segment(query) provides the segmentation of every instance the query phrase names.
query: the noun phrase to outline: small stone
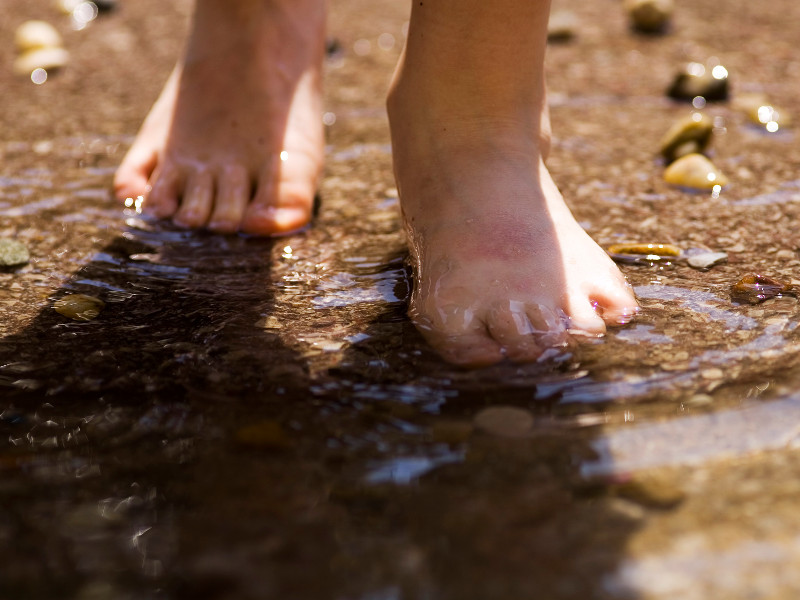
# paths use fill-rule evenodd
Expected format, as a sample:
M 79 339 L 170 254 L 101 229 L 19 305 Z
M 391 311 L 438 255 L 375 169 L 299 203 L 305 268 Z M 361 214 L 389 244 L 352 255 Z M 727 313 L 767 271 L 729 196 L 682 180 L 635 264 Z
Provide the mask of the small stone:
M 731 287 L 731 296 L 734 301 L 756 304 L 765 300 L 788 294 L 794 294 L 793 286 L 773 278 L 758 274 L 751 273 L 744 276 L 735 284 Z
M 58 31 L 51 25 L 45 21 L 35 20 L 23 22 L 18 28 L 15 33 L 15 43 L 19 52 L 24 53 L 33 50 L 44 48 L 60 48 L 63 43 L 62 38 Z
M 666 477 L 661 477 L 651 474 L 637 474 L 629 481 L 616 486 L 615 491 L 616 495 L 634 502 L 648 508 L 663 509 L 674 508 L 685 499 L 686 494 L 674 481 Z
M 650 243 L 648 244 L 613 244 L 607 248 L 607 252 L 611 258 L 617 262 L 629 264 L 651 264 L 655 263 L 666 264 L 670 264 L 672 260 L 681 256 L 682 252 L 679 247 L 669 244 L 658 244 Z
M 669 164 L 684 155 L 695 153 L 703 153 L 709 144 L 714 127 L 713 119 L 708 116 L 695 112 L 685 118 L 678 121 L 669 129 L 662 139 L 660 145 L 660 153 Z
M 64 67 L 69 62 L 69 54 L 64 48 L 49 47 L 30 50 L 19 56 L 14 62 L 13 68 L 16 75 L 28 76 L 37 69 L 42 69 L 46 71 L 53 71 Z
M 66 295 L 54 303 L 54 307 L 55 311 L 62 315 L 77 321 L 89 321 L 96 318 L 105 306 L 104 302 L 98 298 L 82 294 Z
M 694 408 L 703 407 L 709 406 L 713 404 L 713 397 L 707 394 L 695 394 L 683 402 L 684 405 L 690 407 Z
M 719 101 L 728 99 L 728 70 L 720 64 L 707 66 L 700 63 L 693 62 L 688 64 L 684 71 L 677 74 L 673 82 L 667 91 L 667 95 L 673 99 L 691 101 L 698 97 L 702 97 L 707 101 Z
M 274 420 L 265 420 L 246 426 L 238 430 L 235 434 L 236 441 L 241 445 L 246 447 L 271 450 L 281 450 L 290 448 L 292 445 L 292 440 L 280 423 Z
M 30 259 L 30 255 L 27 247 L 22 243 L 15 240 L 4 238 L 0 238 L 0 266 L 16 266 L 26 264 Z
M 687 262 L 691 267 L 702 270 L 706 270 L 716 265 L 726 261 L 729 256 L 723 252 L 705 252 L 692 255 L 687 260 Z
M 548 24 L 548 42 L 565 42 L 571 40 L 575 35 L 578 25 L 578 20 L 574 13 L 567 11 L 559 11 L 551 13 Z
M 795 259 L 797 255 L 795 251 L 789 250 L 779 250 L 775 255 L 775 257 L 782 260 L 791 260 Z
M 652 34 L 664 32 L 669 27 L 674 10 L 674 5 L 672 0 L 626 0 L 624 6 L 630 20 L 632 28 L 640 32 Z
M 99 12 L 109 12 L 116 9 L 118 5 L 118 0 L 92 0 L 97 7 Z
M 473 419 L 476 428 L 500 437 L 523 437 L 530 433 L 534 424 L 534 417 L 529 411 L 511 406 L 497 406 L 484 409 L 478 412 Z
M 788 114 L 785 110 L 775 107 L 764 94 L 758 93 L 750 93 L 736 96 L 733 103 L 734 108 L 746 114 L 752 123 L 760 127 L 771 133 L 775 132 L 790 125 L 790 118 Z
M 667 167 L 664 173 L 664 180 L 668 183 L 676 186 L 700 190 L 713 190 L 716 186 L 725 187 L 728 183 L 728 179 L 715 167 L 711 161 L 702 154 L 693 153 L 681 157 Z

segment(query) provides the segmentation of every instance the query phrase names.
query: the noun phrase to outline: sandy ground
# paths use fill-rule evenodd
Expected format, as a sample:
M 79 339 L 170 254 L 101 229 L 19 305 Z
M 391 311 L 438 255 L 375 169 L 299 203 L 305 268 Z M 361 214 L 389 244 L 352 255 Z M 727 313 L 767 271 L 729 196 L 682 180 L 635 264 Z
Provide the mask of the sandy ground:
M 0 234 L 28 244 L 31 264 L 0 273 L 0 439 L 0 598 L 295 598 L 347 600 L 537 598 L 796 598 L 800 588 L 796 497 L 800 464 L 795 449 L 798 378 L 797 299 L 786 296 L 755 305 L 732 302 L 729 287 L 745 273 L 757 272 L 798 284 L 799 151 L 794 127 L 770 135 L 750 123 L 732 100 L 755 91 L 794 114 L 799 62 L 800 8 L 786 0 L 765 7 L 742 0 L 679 2 L 668 34 L 648 37 L 631 32 L 620 1 L 557 1 L 554 10 L 570 10 L 578 21 L 573 40 L 550 46 L 547 63 L 555 139 L 550 169 L 581 223 L 602 246 L 623 242 L 663 243 L 728 253 L 728 261 L 704 272 L 682 264 L 623 267 L 645 309 L 634 324 L 549 363 L 464 373 L 435 358 L 404 317 L 408 283 L 382 98 L 402 44 L 408 4 L 399 0 L 334 0 L 328 29 L 339 48 L 326 63 L 328 159 L 317 220 L 311 231 L 275 241 L 185 233 L 125 212 L 109 198 L 110 177 L 181 50 L 190 11 L 189 1 L 129 0 L 77 32 L 49 0 L 11 3 L 0 13 L 0 95 L 3 110 L 0 146 Z M 691 108 L 664 96 L 673 76 L 689 61 L 706 62 L 715 57 L 730 71 L 731 100 L 705 107 L 718 125 L 709 155 L 732 182 L 718 198 L 666 185 L 657 150 L 662 134 Z M 42 86 L 12 74 L 13 32 L 21 21 L 44 18 L 61 30 L 71 62 Z M 70 322 L 51 310 L 55 299 L 77 292 L 103 297 L 107 307 L 94 322 Z M 487 426 L 486 409 L 499 409 L 499 425 Z

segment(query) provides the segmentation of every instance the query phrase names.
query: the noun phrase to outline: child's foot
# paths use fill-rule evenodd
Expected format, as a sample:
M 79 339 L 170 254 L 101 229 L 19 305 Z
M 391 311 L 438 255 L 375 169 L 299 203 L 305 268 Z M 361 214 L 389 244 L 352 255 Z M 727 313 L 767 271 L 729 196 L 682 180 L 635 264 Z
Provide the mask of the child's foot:
M 192 32 L 185 57 L 174 71 L 114 177 L 115 194 L 122 200 L 143 196 L 143 211 L 187 227 L 262 235 L 284 234 L 303 227 L 309 222 L 324 152 L 321 112 L 321 67 L 324 54 L 325 1 L 321 0 L 198 0 Z
M 401 68 L 389 102 L 395 170 L 416 275 L 409 314 L 425 338 L 447 361 L 467 366 L 489 365 L 506 358 L 520 362 L 537 360 L 546 349 L 566 344 L 570 333 L 601 335 L 608 325 L 628 322 L 638 309 L 629 285 L 615 265 L 575 221 L 543 163 L 549 128 L 542 99 L 539 109 L 499 118 L 473 94 L 469 103 L 479 108 L 475 115 L 447 99 L 445 90 L 428 95 L 429 80 L 417 80 L 410 69 Z

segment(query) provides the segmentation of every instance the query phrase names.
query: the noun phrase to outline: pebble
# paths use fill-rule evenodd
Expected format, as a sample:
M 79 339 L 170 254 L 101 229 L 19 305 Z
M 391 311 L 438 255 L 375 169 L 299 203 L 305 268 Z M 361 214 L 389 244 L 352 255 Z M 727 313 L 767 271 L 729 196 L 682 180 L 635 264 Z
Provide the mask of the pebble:
M 627 499 L 645 507 L 659 509 L 670 509 L 675 507 L 685 499 L 686 493 L 670 478 L 657 476 L 652 474 L 635 475 L 630 481 L 616 486 L 615 493 L 620 497 Z
M 29 249 L 22 243 L 15 240 L 4 238 L 0 238 L 0 266 L 16 266 L 26 264 L 30 259 Z
M 53 71 L 65 67 L 69 60 L 69 54 L 67 50 L 59 47 L 47 47 L 30 50 L 20 55 L 14 62 L 13 69 L 15 74 L 27 76 L 37 69 L 43 69 L 46 71 Z
M 54 303 L 54 307 L 55 311 L 62 315 L 77 321 L 89 321 L 96 318 L 105 306 L 104 302 L 98 298 L 82 294 L 66 295 Z
M 672 0 L 626 0 L 624 7 L 629 17 L 633 29 L 645 33 L 662 33 L 669 27 L 674 10 L 674 5 Z
M 567 11 L 558 11 L 551 14 L 548 23 L 548 41 L 553 42 L 565 42 L 570 40 L 575 36 L 578 26 L 578 20 L 574 13 Z
M 530 433 L 534 424 L 534 417 L 529 411 L 511 406 L 496 406 L 481 410 L 475 416 L 473 420 L 476 428 L 490 434 L 502 437 L 524 437 Z
M 37 20 L 31 20 L 23 23 L 16 29 L 15 36 L 15 43 L 19 52 L 24 53 L 32 50 L 44 48 L 57 48 L 61 47 L 63 43 L 62 38 L 58 31 L 51 25 L 45 21 Z
M 716 265 L 726 261 L 728 257 L 727 253 L 721 252 L 704 252 L 702 253 L 694 254 L 687 259 L 687 263 L 692 267 L 697 269 L 706 270 Z
M 793 293 L 793 286 L 770 277 L 752 273 L 744 276 L 735 284 L 731 287 L 731 296 L 734 301 L 756 304 L 765 300 L 786 294 Z
M 700 190 L 711 190 L 718 186 L 723 187 L 728 184 L 728 180 L 713 164 L 707 157 L 698 153 L 693 153 L 681 157 L 668 166 L 664 172 L 664 180 L 668 183 L 677 186 Z
M 747 115 L 751 122 L 756 125 L 764 128 L 769 132 L 773 133 L 790 125 L 790 119 L 787 112 L 774 106 L 769 100 L 766 95 L 759 93 L 750 93 L 736 96 L 733 103 L 734 107 L 741 112 Z
M 696 112 L 673 124 L 661 140 L 659 152 L 669 164 L 684 155 L 695 153 L 703 153 L 709 144 L 711 139 L 714 127 L 713 119 L 706 115 Z
M 99 12 L 109 12 L 116 9 L 118 5 L 118 0 L 92 0 L 97 7 Z
M 700 96 L 707 101 L 719 101 L 728 99 L 729 86 L 727 69 L 721 65 L 708 66 L 694 62 L 687 65 L 684 71 L 677 74 L 667 91 L 667 95 L 673 99 L 691 101 Z
M 631 264 L 636 264 L 669 263 L 673 259 L 680 257 L 683 251 L 678 247 L 670 244 L 661 244 L 649 243 L 647 244 L 615 244 L 608 247 L 607 252 L 611 258 L 617 262 Z

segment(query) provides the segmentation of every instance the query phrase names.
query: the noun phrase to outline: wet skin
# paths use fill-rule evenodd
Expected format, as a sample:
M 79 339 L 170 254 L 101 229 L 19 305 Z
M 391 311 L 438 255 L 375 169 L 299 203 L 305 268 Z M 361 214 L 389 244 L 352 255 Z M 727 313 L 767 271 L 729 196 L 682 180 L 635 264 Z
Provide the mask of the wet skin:
M 256 235 L 286 234 L 308 225 L 323 160 L 324 146 L 321 117 L 321 67 L 324 54 L 325 3 L 318 0 L 288 0 L 265 2 L 258 0 L 198 0 L 185 57 L 179 62 L 115 176 L 115 193 L 120 200 L 142 197 L 142 210 L 158 217 L 169 218 L 178 225 L 227 233 L 239 231 Z
M 600 336 L 608 324 L 628 322 L 637 309 L 636 299 L 616 266 L 576 223 L 543 164 L 550 144 L 543 69 L 549 1 L 543 0 L 439 0 L 434 3 L 414 3 L 407 42 L 388 98 L 396 178 L 416 276 L 409 316 L 445 360 L 465 366 L 482 366 L 503 360 L 536 361 L 547 349 L 565 345 L 573 332 Z M 199 0 L 186 57 L 172 75 L 117 174 L 115 185 L 119 198 L 143 196 L 143 209 L 185 227 L 276 236 L 307 225 L 322 163 L 320 68 L 324 43 L 324 3 L 317 0 L 236 1 Z

